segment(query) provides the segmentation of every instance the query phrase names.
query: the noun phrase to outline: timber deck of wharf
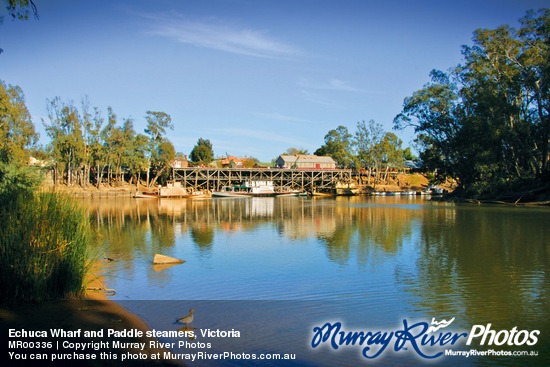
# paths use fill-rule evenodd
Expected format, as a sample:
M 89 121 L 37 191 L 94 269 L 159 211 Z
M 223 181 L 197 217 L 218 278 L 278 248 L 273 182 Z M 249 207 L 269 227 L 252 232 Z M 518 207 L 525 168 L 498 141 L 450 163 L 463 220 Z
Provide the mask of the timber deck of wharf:
M 195 190 L 219 190 L 224 186 L 238 185 L 248 181 L 273 181 L 274 185 L 284 187 L 309 191 L 327 191 L 335 188 L 337 183 L 346 184 L 351 183 L 352 179 L 352 171 L 345 169 L 283 169 L 249 168 L 204 168 L 194 167 L 192 168 L 173 168 L 173 176 L 174 180 L 181 182 L 184 188 L 191 188 Z

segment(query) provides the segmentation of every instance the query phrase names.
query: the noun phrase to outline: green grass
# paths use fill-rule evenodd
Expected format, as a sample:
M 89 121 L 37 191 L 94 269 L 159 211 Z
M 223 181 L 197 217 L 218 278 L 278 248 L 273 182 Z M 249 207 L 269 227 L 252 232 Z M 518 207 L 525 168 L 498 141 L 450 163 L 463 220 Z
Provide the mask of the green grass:
M 66 196 L 51 192 L 24 192 L 15 194 L 9 198 L 5 196 L 1 198 L 0 217 L 0 290 L 0 305 L 13 306 L 23 302 L 38 302 L 46 300 L 79 296 L 84 290 L 85 278 L 91 267 L 94 233 L 90 226 L 90 220 L 84 209 L 72 199 Z

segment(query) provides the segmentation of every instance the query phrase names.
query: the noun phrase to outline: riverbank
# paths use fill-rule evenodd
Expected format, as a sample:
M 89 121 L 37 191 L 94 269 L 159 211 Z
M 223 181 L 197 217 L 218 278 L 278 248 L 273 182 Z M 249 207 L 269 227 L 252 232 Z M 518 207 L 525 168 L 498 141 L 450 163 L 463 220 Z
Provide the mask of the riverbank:
M 136 185 L 124 183 L 118 186 L 106 186 L 102 185 L 98 188 L 92 185 L 87 185 L 86 187 L 76 186 L 67 186 L 63 184 L 50 187 L 56 191 L 69 194 L 76 197 L 98 198 L 107 197 L 132 197 L 137 191 Z M 390 192 L 407 191 L 421 191 L 426 189 L 430 182 L 424 175 L 417 173 L 411 174 L 400 174 L 383 182 L 367 184 L 365 181 L 362 185 L 357 186 L 357 183 L 353 183 L 354 187 L 361 187 L 364 188 L 369 187 L 373 190 Z M 450 182 L 440 185 L 440 187 L 452 192 L 453 187 Z M 147 191 L 152 192 L 156 188 L 147 188 L 144 186 L 140 186 L 140 191 Z
M 370 191 L 383 192 L 394 192 L 411 191 L 420 192 L 425 190 L 429 187 L 430 183 L 429 179 L 425 175 L 418 173 L 410 173 L 408 174 L 400 174 L 381 183 L 372 184 L 364 183 L 364 192 Z M 451 192 L 455 189 L 452 181 L 448 181 L 437 186 L 447 192 Z
M 88 290 L 82 299 L 53 301 L 36 304 L 23 304 L 14 309 L 0 308 L 0 324 L 2 331 L 0 335 L 0 352 L 2 356 L 2 365 L 41 366 L 45 365 L 66 366 L 149 366 L 172 367 L 184 365 L 176 360 L 153 359 L 155 354 L 161 356 L 168 350 L 161 348 L 151 347 L 149 342 L 157 339 L 145 337 L 110 337 L 92 338 L 81 336 L 66 338 L 9 338 L 9 330 L 44 331 L 48 332 L 53 329 L 61 329 L 65 331 L 105 331 L 112 329 L 117 331 L 132 330 L 139 330 L 145 334 L 150 329 L 142 319 L 131 313 L 116 302 L 106 298 L 104 293 L 96 289 L 104 289 L 102 283 L 97 277 L 88 284 Z M 89 347 L 77 353 L 96 354 L 97 359 L 73 360 L 56 361 L 52 362 L 48 360 L 42 361 L 18 360 L 10 359 L 9 352 L 24 354 L 35 353 L 60 353 L 71 354 L 75 352 L 75 348 L 53 349 L 43 349 L 36 351 L 31 348 L 15 349 L 9 349 L 9 342 L 14 340 L 47 342 L 51 340 L 54 344 L 66 340 L 73 343 L 106 342 L 99 350 Z M 114 348 L 114 341 L 125 343 L 145 343 L 144 350 Z M 128 352 L 134 354 L 141 353 L 146 355 L 146 359 L 121 361 L 120 356 Z M 117 355 L 118 359 L 110 358 L 101 358 L 100 353 L 109 356 Z
M 496 192 L 491 194 L 486 194 L 476 198 L 473 198 L 460 192 L 454 192 L 440 198 L 438 200 L 458 202 L 464 202 L 478 204 L 495 204 L 519 206 L 550 206 L 550 184 L 546 185 L 534 185 L 526 184 L 522 187 L 518 187 L 500 192 Z
M 98 198 L 107 197 L 130 197 L 134 196 L 137 191 L 136 185 L 124 184 L 115 187 L 107 186 L 102 185 L 98 188 L 92 185 L 87 185 L 86 187 L 76 186 L 67 186 L 63 184 L 59 185 L 50 187 L 58 192 L 64 193 L 76 197 Z

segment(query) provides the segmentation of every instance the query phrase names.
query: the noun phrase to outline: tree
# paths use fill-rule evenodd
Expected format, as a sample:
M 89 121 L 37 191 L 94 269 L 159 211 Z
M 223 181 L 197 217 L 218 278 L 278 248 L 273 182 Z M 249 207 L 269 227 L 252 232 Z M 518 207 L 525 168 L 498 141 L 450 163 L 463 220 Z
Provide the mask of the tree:
M 78 112 L 72 102 L 64 103 L 59 97 L 55 97 L 52 101 L 48 101 L 47 107 L 50 124 L 44 124 L 47 134 L 51 138 L 52 152 L 56 163 L 54 170 L 55 181 L 58 183 L 60 178 L 66 177 L 66 183 L 70 186 L 74 184 L 74 179 L 78 177 L 78 171 L 76 170 L 84 160 L 84 148 L 85 144 L 82 133 L 81 124 Z
M 147 122 L 147 127 L 144 132 L 149 136 L 148 148 L 146 156 L 148 160 L 147 179 L 147 186 L 149 186 L 150 171 L 154 155 L 158 152 L 159 146 L 163 140 L 167 129 L 173 130 L 173 126 L 170 115 L 163 112 L 147 111 L 145 118 Z
M 259 160 L 257 158 L 251 157 L 249 158 L 244 160 L 243 163 L 243 167 L 247 168 L 251 168 L 255 167 L 255 165 L 259 163 Z
M 309 154 L 307 149 L 302 148 L 300 149 L 292 147 L 291 147 L 287 149 L 284 154 L 289 155 L 305 155 Z
M 543 9 L 537 13 L 529 12 L 521 21 L 522 28 L 518 30 L 506 25 L 492 30 L 479 29 L 474 32 L 473 46 L 463 46 L 464 63 L 447 73 L 436 71 L 431 72 L 432 81 L 404 101 L 403 112 L 394 119 L 395 128 L 413 126 L 416 132 L 421 135 L 427 151 L 421 153 L 421 157 L 428 158 L 428 165 L 438 163 L 438 172 L 456 178 L 460 189 L 469 195 L 488 194 L 536 179 L 542 185 L 550 179 L 550 51 L 550 9 Z
M 424 134 L 432 147 L 441 157 L 441 164 L 438 168 L 451 177 L 458 178 L 457 155 L 455 141 L 458 131 L 460 130 L 462 111 L 459 107 L 459 101 L 457 88 L 445 73 L 434 70 L 430 73 L 432 82 L 425 85 L 423 89 L 414 92 L 412 96 L 405 98 L 403 112 L 394 118 L 394 126 L 398 129 L 402 129 L 408 126 L 414 127 L 415 132 Z
M 124 182 L 124 175 L 122 171 L 122 166 L 130 168 L 131 162 L 134 162 L 132 155 L 134 152 L 134 147 L 136 135 L 133 124 L 133 119 L 129 117 L 124 120 L 123 126 L 121 130 L 121 150 L 120 154 L 118 171 L 119 171 L 121 176 L 120 180 Z
M 149 162 L 147 158 L 147 151 L 148 137 L 142 134 L 137 134 L 131 142 L 131 145 L 129 146 L 128 159 L 127 163 L 129 168 L 132 175 L 136 180 L 136 184 L 139 184 L 139 178 L 142 171 L 148 170 L 149 166 Z
M 360 165 L 369 169 L 375 168 L 376 169 L 379 165 L 374 154 L 374 148 L 381 140 L 384 134 L 383 128 L 381 124 L 377 123 L 373 120 L 371 120 L 367 123 L 364 121 L 357 123 L 355 137 L 353 143 L 355 147 L 357 159 Z
M 0 81 L 0 162 L 19 166 L 28 163 L 29 155 L 28 148 L 38 140 L 38 135 L 35 131 L 30 114 L 25 104 L 24 94 L 21 89 L 17 86 L 6 85 L 3 81 Z
M 190 158 L 192 162 L 197 163 L 208 164 L 213 161 L 214 154 L 211 142 L 207 139 L 199 138 L 196 145 L 193 149 L 190 154 Z
M 118 154 L 120 149 L 120 130 L 117 126 L 117 116 L 114 112 L 111 106 L 107 106 L 107 123 L 101 132 L 101 137 L 103 142 L 104 152 L 105 164 L 107 168 L 107 172 L 108 184 L 111 184 L 112 180 L 113 165 L 114 165 Z
M 443 162 L 443 158 L 440 153 L 439 149 L 435 147 L 432 139 L 428 136 L 422 133 L 419 133 L 413 142 L 416 144 L 417 149 L 420 153 L 419 157 L 422 161 L 422 168 L 435 174 L 432 180 L 436 183 L 442 183 L 446 181 L 447 175 L 443 172 L 440 171 L 440 168 L 444 166 Z
M 352 162 L 351 141 L 352 136 L 346 127 L 341 125 L 334 129 L 329 131 L 325 137 L 325 144 L 318 149 L 314 154 L 322 156 L 330 156 L 335 160 L 338 166 L 345 167 L 349 166 Z
M 419 158 L 413 155 L 410 147 L 408 147 L 403 150 L 403 159 L 406 160 L 413 160 Z
M 165 173 L 169 173 L 169 170 L 175 158 L 175 151 L 174 147 L 170 141 L 166 139 L 163 139 L 158 146 L 158 150 L 154 154 L 152 162 L 155 174 L 156 174 L 151 183 L 151 186 L 155 184 L 159 178 Z
M 27 20 L 31 11 L 34 15 L 35 19 L 38 19 L 38 11 L 36 6 L 32 0 L 7 0 L 8 5 L 6 7 L 8 13 L 13 20 Z M 0 16 L 0 24 L 3 22 L 4 18 L 3 16 Z M 0 48 L 0 55 L 4 50 Z
M 357 123 L 355 136 L 353 142 L 356 152 L 356 167 L 358 168 L 365 167 L 368 172 L 368 184 L 370 184 L 370 180 L 373 172 L 378 179 L 382 163 L 375 149 L 380 142 L 384 133 L 382 125 L 371 120 L 367 123 L 364 121 Z
M 403 158 L 402 141 L 394 134 L 388 131 L 374 149 L 379 153 L 379 158 L 385 167 L 386 169 L 386 175 L 384 178 L 386 181 L 389 168 L 401 168 L 403 165 Z
M 84 142 L 84 159 L 83 186 L 89 185 L 90 175 L 91 156 L 89 147 L 90 145 L 89 137 L 92 130 L 93 126 L 91 119 L 90 108 L 90 101 L 89 97 L 85 96 L 81 102 L 82 109 L 80 118 L 82 123 L 83 136 Z
M 88 138 L 88 145 L 90 153 L 91 163 L 94 167 L 96 176 L 96 186 L 99 188 L 101 182 L 101 178 L 104 166 L 105 166 L 106 158 L 105 146 L 104 146 L 101 132 L 104 120 L 101 116 L 100 108 L 94 107 L 94 114 L 92 126 L 90 128 Z
M 38 18 L 38 10 L 36 6 L 32 0 L 7 0 L 8 4 L 6 8 L 7 8 L 9 15 L 14 19 L 23 20 L 27 20 L 31 11 L 34 15 L 37 20 Z M 1 17 L 0 20 L 4 20 Z
M 519 30 L 518 35 L 519 39 L 524 43 L 525 50 L 521 57 L 522 70 L 522 77 L 534 107 L 532 112 L 536 114 L 536 118 L 540 125 L 539 130 L 542 136 L 541 147 L 542 162 L 541 171 L 541 177 L 546 180 L 550 180 L 550 61 L 550 9 L 540 9 L 538 14 L 532 11 L 527 12 L 526 16 L 520 20 L 523 27 Z

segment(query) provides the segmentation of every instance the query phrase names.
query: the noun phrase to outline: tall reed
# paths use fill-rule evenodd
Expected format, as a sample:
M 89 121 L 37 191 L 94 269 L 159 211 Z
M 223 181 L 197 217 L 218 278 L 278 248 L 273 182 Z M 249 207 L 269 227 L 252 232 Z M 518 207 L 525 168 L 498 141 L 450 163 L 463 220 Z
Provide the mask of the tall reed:
M 90 226 L 89 218 L 85 210 L 70 197 L 52 192 L 30 192 L 25 190 L 10 197 L 1 197 L 0 221 L 0 303 L 8 306 L 12 306 L 22 302 L 36 302 L 51 299 L 78 296 L 83 292 L 85 276 L 90 271 L 93 248 L 94 234 Z

